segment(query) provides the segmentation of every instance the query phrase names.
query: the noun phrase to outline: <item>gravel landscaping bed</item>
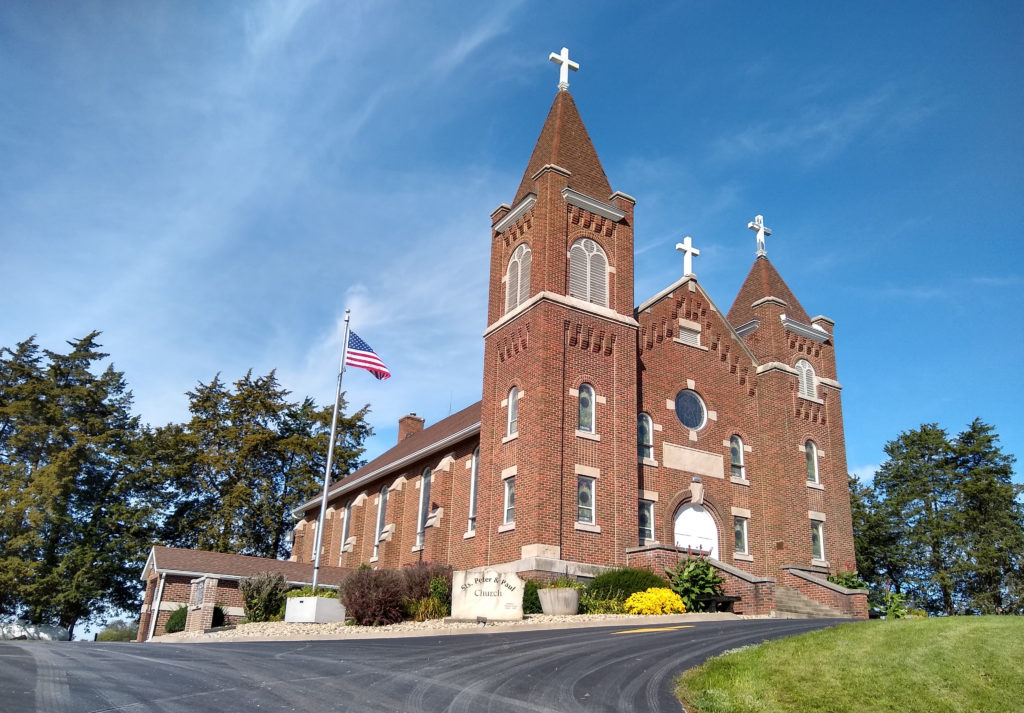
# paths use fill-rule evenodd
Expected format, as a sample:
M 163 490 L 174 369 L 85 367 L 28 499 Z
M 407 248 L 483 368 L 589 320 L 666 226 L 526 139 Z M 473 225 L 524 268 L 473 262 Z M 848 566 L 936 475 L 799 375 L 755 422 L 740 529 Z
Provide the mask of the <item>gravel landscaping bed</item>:
M 473 622 L 446 622 L 440 619 L 421 622 L 407 621 L 391 625 L 375 627 L 348 625 L 339 622 L 322 624 L 277 622 L 249 623 L 212 630 L 204 633 L 178 633 L 154 637 L 151 641 L 158 643 L 197 643 L 235 641 L 261 641 L 363 638 L 385 637 L 432 636 L 504 631 L 524 628 L 547 629 L 588 626 L 612 626 L 619 624 L 627 626 L 689 623 L 708 620 L 738 618 L 733 614 L 687 614 L 656 616 L 644 616 L 620 614 L 559 616 L 538 614 L 527 616 L 521 621 L 491 622 L 484 625 Z

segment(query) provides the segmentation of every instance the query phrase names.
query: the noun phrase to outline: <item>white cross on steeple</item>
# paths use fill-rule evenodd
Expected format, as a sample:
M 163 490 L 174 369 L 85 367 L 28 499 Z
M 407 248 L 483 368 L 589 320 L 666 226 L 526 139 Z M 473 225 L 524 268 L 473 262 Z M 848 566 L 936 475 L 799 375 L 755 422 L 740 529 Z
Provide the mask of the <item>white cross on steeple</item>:
M 579 71 L 579 64 L 570 60 L 568 48 L 563 47 L 560 55 L 552 52 L 549 57 L 550 61 L 560 64 L 560 80 L 558 86 L 559 90 L 567 90 L 569 86 L 568 77 L 568 70 Z
M 765 237 L 771 235 L 773 231 L 764 225 L 763 215 L 757 215 L 754 220 L 747 225 L 749 229 L 756 231 L 757 235 L 757 249 L 756 256 L 766 256 Z
M 675 249 L 684 253 L 684 268 L 683 272 L 684 276 L 693 275 L 692 266 L 692 256 L 699 256 L 700 251 L 692 246 L 692 240 L 690 236 L 686 236 L 682 243 L 677 243 Z

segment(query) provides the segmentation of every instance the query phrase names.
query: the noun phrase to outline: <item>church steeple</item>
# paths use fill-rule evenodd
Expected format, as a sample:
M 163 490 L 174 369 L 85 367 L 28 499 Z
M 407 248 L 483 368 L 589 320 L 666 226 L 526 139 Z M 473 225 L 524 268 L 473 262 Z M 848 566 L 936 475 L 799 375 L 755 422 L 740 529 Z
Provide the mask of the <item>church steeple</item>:
M 547 166 L 558 167 L 568 172 L 566 184 L 569 188 L 601 201 L 608 201 L 613 192 L 572 96 L 568 90 L 558 90 L 521 181 L 512 205 L 516 205 L 528 194 L 537 192 L 536 182 L 539 173 Z
M 789 318 L 808 324 L 812 321 L 793 293 L 765 255 L 757 257 L 728 313 L 727 319 L 735 328 L 759 317 L 754 306 L 770 297 L 783 303 L 782 310 Z

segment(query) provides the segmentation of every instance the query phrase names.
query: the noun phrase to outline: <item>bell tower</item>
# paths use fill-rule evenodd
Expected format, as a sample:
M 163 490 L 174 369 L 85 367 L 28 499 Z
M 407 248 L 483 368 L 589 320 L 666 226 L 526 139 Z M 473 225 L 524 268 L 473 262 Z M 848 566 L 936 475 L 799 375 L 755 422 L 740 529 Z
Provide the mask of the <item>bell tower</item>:
M 492 564 L 522 560 L 527 571 L 541 559 L 553 567 L 579 561 L 606 565 L 625 564 L 625 548 L 637 545 L 636 324 L 633 314 L 633 197 L 612 190 L 568 87 L 568 71 L 578 69 L 565 48 L 550 58 L 561 66 L 559 87 L 512 203 L 500 205 L 492 214 L 490 280 L 482 391 L 480 513 L 487 520 L 486 561 Z

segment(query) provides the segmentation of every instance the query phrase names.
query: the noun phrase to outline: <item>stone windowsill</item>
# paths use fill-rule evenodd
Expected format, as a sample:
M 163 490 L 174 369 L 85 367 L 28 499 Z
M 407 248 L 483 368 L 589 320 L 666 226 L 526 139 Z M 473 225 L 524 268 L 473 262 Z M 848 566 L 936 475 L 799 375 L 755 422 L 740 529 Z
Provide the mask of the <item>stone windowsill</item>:
M 744 478 L 734 477 L 736 476 L 730 476 L 730 482 L 735 484 L 744 486 L 749 487 L 751 483 L 748 479 Z
M 578 522 L 574 522 L 574 529 L 580 531 L 595 533 L 600 534 L 601 530 L 600 525 Z
M 377 556 L 375 556 L 370 558 L 369 562 L 373 563 L 379 561 L 379 557 Z
M 754 557 L 750 554 L 738 553 L 734 553 L 733 558 L 734 560 L 741 561 L 750 562 L 754 561 Z
M 414 546 L 411 550 L 412 553 L 420 552 L 424 550 L 424 545 L 416 545 L 418 546 Z
M 811 397 L 799 395 L 800 399 L 814 403 L 819 405 L 824 404 L 824 400 L 815 397 Z
M 596 441 L 600 441 L 601 439 L 599 434 L 576 430 L 575 433 L 576 437 Z
M 518 439 L 518 432 L 511 434 L 506 436 L 501 439 L 501 443 L 504 444 L 512 441 Z
M 675 343 L 694 348 L 704 351 L 709 351 L 709 347 L 702 344 L 693 344 L 680 339 L 677 337 L 673 337 L 673 340 Z
M 464 532 L 463 539 L 469 539 L 474 538 L 476 533 L 474 528 L 474 530 L 470 530 L 465 533 Z
M 643 538 L 641 541 L 641 547 L 645 546 L 656 545 L 662 544 L 658 540 L 654 539 L 649 539 Z
M 655 459 L 651 458 L 638 458 L 638 464 L 645 465 L 653 467 L 658 467 L 658 463 Z
M 807 487 L 813 489 L 820 490 L 824 491 L 824 484 L 818 483 L 807 481 Z
M 812 566 L 814 567 L 829 568 L 830 566 L 829 562 L 825 560 L 812 559 Z
M 501 533 L 511 531 L 515 529 L 515 525 L 514 521 L 509 523 L 503 524 L 498 527 L 498 532 Z

